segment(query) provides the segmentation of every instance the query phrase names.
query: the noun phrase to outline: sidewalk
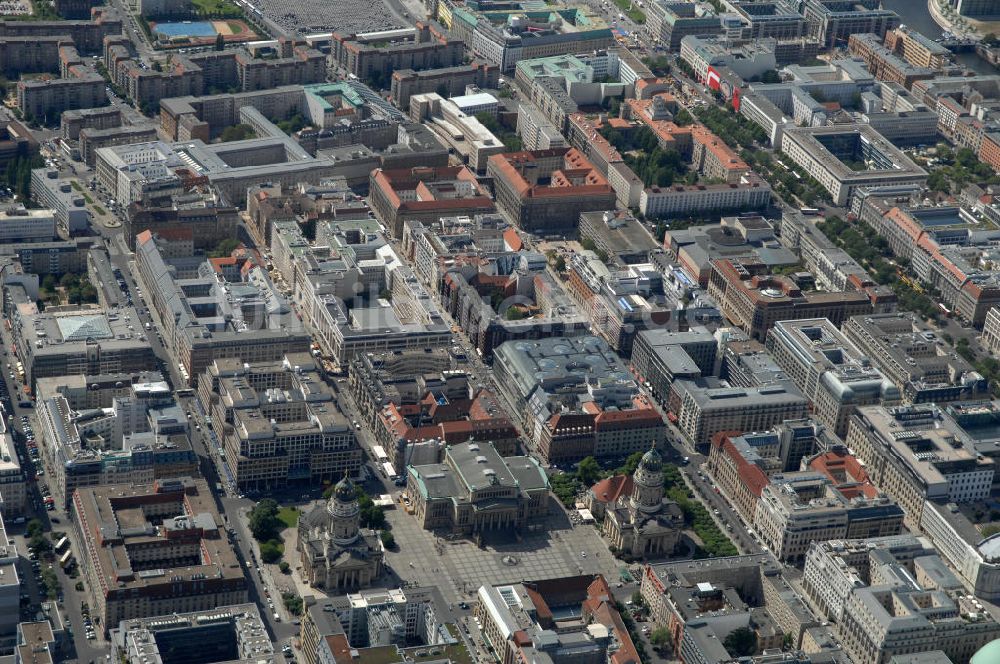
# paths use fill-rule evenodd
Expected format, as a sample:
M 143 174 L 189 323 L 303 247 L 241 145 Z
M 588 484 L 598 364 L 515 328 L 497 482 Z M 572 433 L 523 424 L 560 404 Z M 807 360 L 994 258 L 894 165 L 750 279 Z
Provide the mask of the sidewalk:
M 281 580 L 282 584 L 303 598 L 310 594 L 318 600 L 324 600 L 332 597 L 322 589 L 310 586 L 301 576 L 300 572 L 301 568 L 299 553 L 296 549 L 298 533 L 297 528 L 286 528 L 281 534 L 284 545 L 284 551 L 283 560 L 289 563 L 291 570 L 289 574 L 282 574 L 276 564 L 267 566 L 276 577 Z M 300 511 L 305 512 L 315 504 L 311 503 L 300 508 Z
M 294 547 L 298 529 L 286 528 L 281 534 L 285 552 L 282 559 L 292 565 L 293 573 L 288 575 L 281 573 L 278 564 L 266 564 L 261 560 L 260 543 L 254 539 L 250 531 L 247 510 L 239 509 L 238 516 L 240 528 L 253 553 L 261 572 L 257 572 L 256 567 L 251 566 L 247 571 L 248 574 L 259 574 L 258 578 L 265 591 L 269 593 L 273 607 L 268 607 L 269 612 L 279 615 L 282 621 L 291 622 L 300 618 L 290 614 L 285 607 L 282 598 L 283 593 L 295 591 L 302 598 L 303 593 L 300 587 L 308 589 L 306 594 L 320 594 L 302 583 L 294 574 L 294 570 L 299 555 Z M 253 565 L 253 558 L 247 564 Z M 261 598 L 262 603 L 267 598 Z

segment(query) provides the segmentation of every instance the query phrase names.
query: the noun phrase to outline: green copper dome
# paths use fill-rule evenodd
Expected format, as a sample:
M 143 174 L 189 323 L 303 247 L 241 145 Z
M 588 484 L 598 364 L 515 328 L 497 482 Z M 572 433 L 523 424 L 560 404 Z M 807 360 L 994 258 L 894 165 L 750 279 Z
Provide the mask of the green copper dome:
M 346 476 L 335 485 L 334 495 L 339 502 L 351 502 L 357 499 L 355 486 L 348 476 Z
M 1000 660 L 1000 639 L 997 639 L 984 646 L 974 654 L 970 660 L 970 664 L 997 664 Z
M 650 450 L 645 453 L 641 459 L 640 465 L 647 470 L 651 472 L 658 472 L 662 470 L 662 457 L 656 449 L 655 442 Z

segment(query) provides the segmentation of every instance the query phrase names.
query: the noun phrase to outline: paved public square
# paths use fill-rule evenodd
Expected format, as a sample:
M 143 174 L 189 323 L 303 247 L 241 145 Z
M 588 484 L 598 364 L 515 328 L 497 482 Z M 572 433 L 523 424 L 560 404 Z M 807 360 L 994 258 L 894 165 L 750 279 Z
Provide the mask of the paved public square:
M 416 519 L 398 506 L 385 512 L 398 546 L 397 550 L 387 552 L 387 562 L 402 584 L 438 586 L 448 602 L 468 601 L 480 585 L 562 577 L 580 574 L 603 573 L 609 581 L 617 581 L 624 563 L 613 558 L 594 525 L 575 525 L 571 523 L 560 505 L 553 498 L 550 517 L 535 531 L 527 534 L 519 541 L 491 541 L 483 549 L 468 539 L 448 540 L 420 528 Z

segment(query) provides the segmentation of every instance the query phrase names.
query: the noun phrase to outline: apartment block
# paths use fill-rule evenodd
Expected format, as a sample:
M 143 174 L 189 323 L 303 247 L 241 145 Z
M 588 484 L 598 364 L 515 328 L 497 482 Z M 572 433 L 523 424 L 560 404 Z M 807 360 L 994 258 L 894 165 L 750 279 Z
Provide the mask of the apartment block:
M 33 118 L 40 122 L 51 123 L 66 110 L 93 108 L 107 105 L 108 101 L 104 79 L 93 70 L 82 65 L 75 65 L 71 71 L 69 77 L 45 80 L 41 79 L 22 80 L 17 83 L 17 99 L 18 109 L 25 118 Z
M 435 23 L 419 21 L 414 29 L 362 34 L 346 34 L 334 33 L 331 43 L 330 59 L 362 80 L 373 80 L 382 76 L 386 85 L 390 84 L 392 73 L 399 70 L 429 70 L 441 68 L 455 67 L 462 64 L 464 45 L 462 41 L 454 38 L 441 26 Z
M 903 59 L 915 66 L 936 69 L 941 69 L 951 64 L 953 57 L 950 50 L 911 27 L 901 26 L 886 32 L 885 37 L 885 46 L 894 52 L 901 55 Z
M 765 274 L 762 267 L 724 259 L 712 261 L 712 272 L 708 287 L 708 294 L 715 299 L 724 315 L 754 339 L 763 341 L 771 328 L 780 320 L 795 320 L 811 318 L 827 318 L 836 327 L 851 316 L 869 313 L 877 307 L 886 307 L 888 303 L 880 304 L 877 292 L 856 291 L 804 291 L 788 277 Z
M 621 456 L 648 449 L 652 440 L 661 443 L 665 438 L 665 425 L 655 408 L 641 393 L 638 386 L 623 364 L 602 339 L 591 336 L 582 336 L 506 342 L 494 352 L 494 365 L 500 397 L 504 400 L 509 412 L 516 415 L 523 430 L 529 432 L 528 446 L 546 463 L 560 463 L 582 459 L 587 456 Z
M 6 163 L 18 156 L 28 156 L 39 153 L 39 145 L 29 129 L 21 123 L 15 120 L 0 121 L 0 160 L 4 165 L 6 171 Z
M 785 130 L 781 146 L 781 151 L 823 185 L 828 191 L 837 205 L 847 205 L 857 189 L 863 187 L 914 184 L 920 185 L 926 182 L 927 173 L 900 150 L 891 144 L 874 129 L 867 125 L 828 127 L 798 127 Z M 857 160 L 863 160 L 866 165 L 856 170 Z
M 390 170 L 377 169 L 371 173 L 369 201 L 372 208 L 397 239 L 402 236 L 404 218 L 432 222 L 443 216 L 461 214 L 470 215 L 493 212 L 495 208 L 489 193 L 477 180 L 474 173 L 466 167 L 443 167 Z
M 705 327 L 696 327 L 684 332 L 674 332 L 662 329 L 645 330 L 638 332 L 632 348 L 631 367 L 638 381 L 646 386 L 655 398 L 665 403 L 670 393 L 670 386 L 677 378 L 694 378 L 714 375 L 718 346 L 718 341 Z
M 155 109 L 162 99 L 187 96 L 203 96 L 213 89 L 235 88 L 243 92 L 264 90 L 280 86 L 318 84 L 326 81 L 326 56 L 302 42 L 284 39 L 279 40 L 276 57 L 260 58 L 243 49 L 173 55 L 168 68 L 160 71 L 140 67 L 128 41 L 121 38 L 110 38 L 105 42 L 104 63 L 113 81 L 124 89 L 128 97 L 140 108 Z
M 38 379 L 37 416 L 42 443 L 41 453 L 50 471 L 49 484 L 54 500 L 66 505 L 77 488 L 128 482 L 134 484 L 150 483 L 157 479 L 191 474 L 197 471 L 197 459 L 191 443 L 189 427 L 184 413 L 177 404 L 167 384 L 159 373 L 127 373 L 111 372 L 106 374 L 74 375 Z
M 496 89 L 499 83 L 499 67 L 486 62 L 477 61 L 469 64 L 429 69 L 397 69 L 392 72 L 391 97 L 394 104 L 403 110 L 408 109 L 410 100 L 413 95 L 434 92 L 444 92 L 443 97 L 453 97 L 464 93 L 468 85 L 484 89 Z
M 484 639 L 502 664 L 520 661 L 559 661 L 571 659 L 587 662 L 614 660 L 629 662 L 638 660 L 637 650 L 612 599 L 609 582 L 602 575 L 582 575 L 491 586 L 485 585 L 478 588 L 475 615 L 481 624 Z M 553 616 L 562 611 L 585 616 L 587 623 L 566 624 L 556 631 Z
M 886 32 L 900 26 L 901 18 L 893 11 L 881 9 L 879 0 L 805 0 L 800 11 L 815 30 L 815 35 L 826 48 L 847 44 L 850 35 L 858 33 L 873 33 L 883 38 Z
M 897 55 L 893 50 L 883 44 L 882 39 L 877 35 L 869 33 L 850 34 L 849 45 L 849 50 L 852 55 L 861 58 L 874 76 L 881 81 L 893 82 L 909 89 L 915 81 L 933 78 L 938 72 L 927 66 L 917 66 Z
M 352 425 L 338 404 L 330 387 L 324 382 L 314 361 L 309 353 L 290 353 L 278 361 L 247 363 L 238 358 L 215 359 L 199 381 L 199 396 L 205 411 L 210 413 L 214 422 L 224 423 L 220 436 L 234 484 L 240 491 L 270 489 L 293 483 L 331 483 L 346 476 L 357 477 L 360 471 L 362 454 Z
M 152 310 L 159 319 L 168 351 L 181 368 L 182 375 L 193 385 L 215 359 L 238 358 L 245 362 L 275 361 L 292 352 L 307 351 L 312 341 L 263 268 L 250 256 L 209 259 L 202 256 L 171 257 L 170 243 L 145 231 L 139 235 L 136 245 L 136 271 Z M 190 300 L 199 297 L 199 307 L 193 307 Z
M 605 177 L 575 148 L 558 148 L 543 151 L 508 153 L 490 157 L 486 173 L 493 178 L 498 207 L 520 228 L 530 231 L 556 232 L 561 229 L 576 228 L 581 213 L 615 208 L 615 193 Z
M 94 165 L 98 148 L 123 145 L 153 141 L 157 140 L 158 136 L 154 125 L 150 123 L 103 129 L 85 128 L 80 131 L 79 138 L 79 150 L 82 161 L 90 165 Z
M 203 479 L 164 479 L 148 484 L 80 488 L 73 495 L 73 528 L 89 593 L 90 610 L 105 631 L 123 620 L 176 613 L 213 610 L 217 607 L 247 603 L 247 580 L 228 539 L 222 517 L 216 509 L 211 490 Z
M 777 322 L 767 335 L 766 345 L 768 350 L 812 404 L 817 419 L 841 436 L 846 434 L 850 416 L 858 406 L 882 404 L 888 406 L 897 405 L 901 399 L 901 391 L 876 369 L 870 366 L 866 357 L 826 318 Z
M 989 495 L 994 479 L 994 461 L 977 453 L 951 423 L 946 421 L 942 412 L 933 404 L 891 407 L 863 406 L 853 415 L 845 442 L 865 463 L 869 476 L 880 489 L 895 499 L 906 512 L 908 527 L 920 526 L 925 500 L 959 503 L 975 502 Z
M 702 16 L 696 13 L 697 6 L 693 3 L 664 0 L 652 0 L 649 4 L 647 15 L 647 23 L 650 33 L 662 41 L 669 52 L 678 52 L 683 38 L 690 35 L 699 36 L 714 36 L 722 33 L 722 21 L 718 15 L 708 13 Z
M 910 403 L 963 401 L 984 398 L 989 390 L 984 378 L 948 344 L 929 328 L 912 311 L 850 317 L 843 325 L 843 333 L 900 391 Z M 984 327 L 983 339 L 986 346 L 987 332 Z
M 722 432 L 739 431 L 764 431 L 786 420 L 804 418 L 808 410 L 808 400 L 792 385 L 778 383 L 746 388 L 736 388 L 727 386 L 714 379 L 704 378 L 696 380 L 678 380 L 673 383 L 668 403 L 672 422 L 676 417 L 676 425 L 691 442 L 707 451 L 709 444 L 715 435 Z
M 122 16 L 117 10 L 109 6 L 94 7 L 88 20 L 22 21 L 0 21 L 0 43 L 12 40 L 12 47 L 4 50 L 3 66 L 6 71 L 14 70 L 29 69 L 38 54 L 28 44 L 33 41 L 41 43 L 49 39 L 67 37 L 80 53 L 91 54 L 100 52 L 104 38 L 108 36 L 122 34 Z M 57 60 L 47 60 L 45 71 L 56 64 Z

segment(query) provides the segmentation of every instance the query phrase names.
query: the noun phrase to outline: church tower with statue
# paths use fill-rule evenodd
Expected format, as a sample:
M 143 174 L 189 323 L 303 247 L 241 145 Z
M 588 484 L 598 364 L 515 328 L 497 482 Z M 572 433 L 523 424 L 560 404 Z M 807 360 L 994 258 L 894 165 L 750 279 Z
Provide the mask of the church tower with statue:
M 360 528 L 361 514 L 356 485 L 346 477 L 336 484 L 326 505 L 319 505 L 301 516 L 299 521 L 297 548 L 300 553 L 303 577 L 310 585 L 332 592 L 354 590 L 369 586 L 382 574 L 384 548 L 376 531 Z

